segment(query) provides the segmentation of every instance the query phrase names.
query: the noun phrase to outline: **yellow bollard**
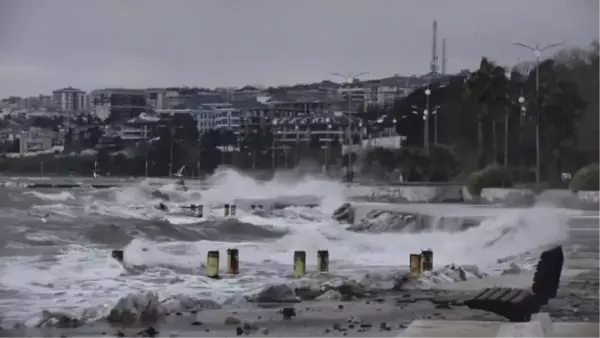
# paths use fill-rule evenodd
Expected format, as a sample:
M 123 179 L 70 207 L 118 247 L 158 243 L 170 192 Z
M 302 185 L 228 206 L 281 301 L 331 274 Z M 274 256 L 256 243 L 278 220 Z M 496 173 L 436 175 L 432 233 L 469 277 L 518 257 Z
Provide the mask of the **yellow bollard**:
M 206 269 L 207 277 L 217 279 L 219 278 L 219 252 L 217 251 L 209 251 L 207 254 L 207 264 Z
M 230 212 L 230 208 L 229 204 L 225 204 L 224 207 L 224 216 L 227 217 L 228 217 Z
M 419 254 L 410 254 L 410 273 L 415 277 L 421 276 L 420 275 L 422 271 L 422 256 Z
M 421 253 L 422 271 L 432 271 L 433 269 L 433 251 L 430 249 L 426 250 L 422 250 Z
M 234 204 L 230 205 L 230 214 L 231 216 L 235 216 L 236 214 L 236 206 L 237 205 Z
M 306 252 L 304 251 L 295 251 L 294 254 L 294 277 L 301 277 L 305 275 L 306 273 Z
M 317 263 L 318 271 L 321 272 L 328 272 L 329 270 L 329 255 L 328 250 L 319 250 L 317 253 Z
M 229 274 L 233 274 L 235 275 L 239 274 L 239 253 L 238 249 L 232 248 L 234 249 L 227 249 L 227 270 Z

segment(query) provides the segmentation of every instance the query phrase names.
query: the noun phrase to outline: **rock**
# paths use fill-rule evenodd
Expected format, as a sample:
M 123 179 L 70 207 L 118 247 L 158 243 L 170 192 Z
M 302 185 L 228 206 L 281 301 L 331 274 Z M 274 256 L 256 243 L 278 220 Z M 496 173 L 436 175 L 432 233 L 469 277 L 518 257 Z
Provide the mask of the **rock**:
M 80 326 L 84 323 L 82 320 L 75 318 L 67 314 L 59 312 L 53 312 L 45 310 L 42 313 L 42 319 L 34 326 L 38 328 L 44 326 L 48 326 L 60 328 L 75 328 Z
M 301 301 L 297 296 L 292 288 L 285 284 L 278 284 L 274 285 L 270 285 L 262 289 L 258 293 L 251 295 L 245 297 L 248 302 L 267 303 L 295 303 Z
M 292 307 L 284 307 L 282 310 L 282 314 L 284 319 L 289 320 L 296 316 L 296 312 L 294 308 Z
M 233 316 L 229 316 L 225 319 L 224 324 L 227 325 L 238 325 L 242 323 L 242 321 L 238 318 Z
M 193 326 L 199 326 L 203 325 L 203 323 L 199 321 L 194 321 L 190 324 Z
M 354 221 L 354 210 L 351 204 L 349 203 L 345 203 L 333 212 L 332 218 L 341 223 L 347 223 L 352 224 Z
M 242 328 L 241 327 L 237 327 L 236 330 L 236 335 L 239 336 L 243 334 L 244 332 Z
M 194 298 L 187 295 L 181 294 L 170 296 L 160 302 L 162 312 L 178 312 L 185 311 L 196 312 L 202 310 L 217 309 L 221 309 L 222 305 L 218 303 L 211 299 Z
M 138 332 L 137 336 L 144 337 L 155 337 L 157 336 L 159 332 L 154 329 L 155 328 L 151 326 L 146 329 L 142 331 Z
M 253 332 L 258 331 L 259 328 L 258 327 L 256 324 L 251 322 L 245 321 L 244 323 L 243 321 L 242 327 L 245 332 Z
M 302 300 L 314 300 L 319 297 L 323 293 L 321 289 L 312 288 L 309 286 L 305 286 L 301 287 L 298 287 L 294 289 L 294 294 Z
M 522 270 L 520 267 L 513 262 L 511 262 L 509 267 L 503 270 L 501 274 L 503 275 L 512 274 L 519 274 Z
M 155 292 L 148 292 L 144 294 L 130 294 L 120 299 L 116 305 L 111 309 L 110 313 L 106 319 L 112 323 L 117 323 L 129 325 L 139 322 L 144 323 L 154 323 L 160 318 L 158 296 Z
M 328 291 L 324 293 L 315 299 L 316 300 L 321 300 L 319 301 L 328 300 L 333 301 L 342 299 L 342 294 L 339 292 L 335 290 L 328 290 Z
M 372 233 L 391 232 L 395 232 L 409 230 L 413 232 L 421 229 L 419 227 L 419 215 L 408 213 L 383 210 L 372 210 L 367 213 L 363 219 L 347 227 L 346 230 L 358 232 L 368 232 Z
M 336 290 L 342 295 L 341 300 L 350 300 L 354 297 L 360 298 L 366 296 L 367 292 L 365 286 L 359 282 L 355 280 L 347 279 L 334 279 L 336 280 L 329 281 L 323 284 L 323 289 L 328 291 L 331 290 Z
M 154 198 L 159 199 L 166 201 L 169 201 L 170 199 L 168 195 L 168 194 L 162 192 L 158 190 L 155 190 L 151 192 L 151 196 Z
M 269 330 L 266 328 L 262 328 L 261 330 L 260 328 L 260 333 L 264 335 L 268 335 L 269 334 Z

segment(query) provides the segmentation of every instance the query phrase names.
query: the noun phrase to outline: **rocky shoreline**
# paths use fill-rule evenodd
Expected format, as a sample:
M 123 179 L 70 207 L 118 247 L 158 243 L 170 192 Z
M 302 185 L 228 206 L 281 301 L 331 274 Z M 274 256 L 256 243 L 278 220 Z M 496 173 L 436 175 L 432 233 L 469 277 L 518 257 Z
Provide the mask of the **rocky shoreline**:
M 330 290 L 312 300 L 297 300 L 285 302 L 263 302 L 259 299 L 244 304 L 182 309 L 167 313 L 155 318 L 142 318 L 130 323 L 102 320 L 68 328 L 61 328 L 56 325 L 36 328 L 16 328 L 0 330 L 0 336 L 59 336 L 63 337 L 72 336 L 162 337 L 213 336 L 396 336 L 414 320 L 424 319 L 435 320 L 470 320 L 507 322 L 503 317 L 479 310 L 473 310 L 463 305 L 463 301 L 472 296 L 475 291 L 424 290 L 412 289 L 406 290 L 381 292 L 376 294 L 351 295 L 347 297 L 337 290 Z M 598 322 L 598 278 L 581 282 L 564 284 L 556 298 L 542 309 L 551 315 L 554 321 L 588 322 Z

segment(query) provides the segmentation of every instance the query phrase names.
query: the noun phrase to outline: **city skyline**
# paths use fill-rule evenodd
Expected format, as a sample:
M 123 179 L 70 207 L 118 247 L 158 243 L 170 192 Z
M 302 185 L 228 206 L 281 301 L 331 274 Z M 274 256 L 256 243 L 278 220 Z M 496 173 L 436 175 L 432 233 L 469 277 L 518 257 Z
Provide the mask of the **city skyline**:
M 447 73 L 476 68 L 481 57 L 486 56 L 504 66 L 532 60 L 533 54 L 510 45 L 512 41 L 542 45 L 564 41 L 566 46 L 583 47 L 598 38 L 598 0 L 566 1 L 561 0 L 497 1 L 457 0 L 452 2 L 399 0 L 368 2 L 363 0 L 293 1 L 254 0 L 250 1 L 209 0 L 199 1 L 81 1 L 59 0 L 50 1 L 10 0 L 0 4 L 0 74 L 0 97 L 36 95 L 69 86 L 88 91 L 95 88 L 112 87 L 144 88 L 158 86 L 190 86 L 213 87 L 261 84 L 265 86 L 315 82 L 327 79 L 341 81 L 330 73 L 371 72 L 364 79 L 387 77 L 395 74 L 408 75 L 428 73 L 431 56 L 432 21 L 438 21 L 438 57 L 440 61 L 441 39 L 447 40 Z M 549 51 L 547 57 L 557 51 Z

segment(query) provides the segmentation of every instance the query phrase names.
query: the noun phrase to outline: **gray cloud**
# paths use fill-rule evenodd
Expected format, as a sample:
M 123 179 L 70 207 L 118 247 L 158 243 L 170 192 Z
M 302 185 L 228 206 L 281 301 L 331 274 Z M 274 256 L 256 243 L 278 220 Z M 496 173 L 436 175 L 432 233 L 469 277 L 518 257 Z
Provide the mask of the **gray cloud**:
M 531 59 L 530 53 L 511 46 L 511 41 L 517 40 L 530 44 L 545 44 L 562 41 L 575 46 L 584 46 L 598 37 L 598 0 L 456 0 L 452 1 L 386 0 L 260 0 L 243 1 L 223 0 L 58 0 L 46 1 L 24 0 L 2 0 L 0 6 L 0 95 L 32 95 L 69 85 L 87 90 L 106 86 L 139 87 L 175 85 L 222 86 L 250 84 L 290 84 L 331 78 L 330 72 L 370 71 L 370 77 L 380 77 L 392 74 L 421 74 L 427 72 L 431 53 L 431 26 L 434 19 L 438 21 L 440 39 L 446 37 L 448 45 L 448 71 L 476 67 L 481 55 L 487 55 L 505 66 Z

